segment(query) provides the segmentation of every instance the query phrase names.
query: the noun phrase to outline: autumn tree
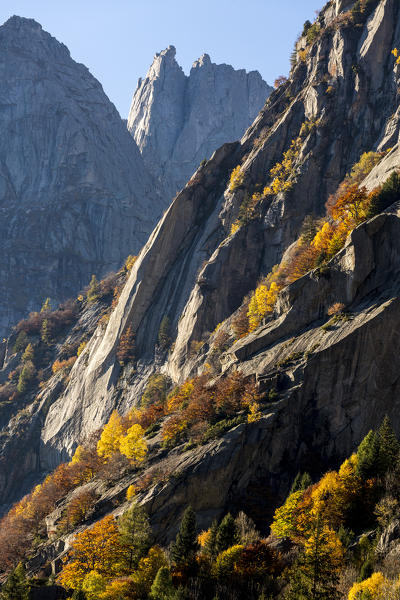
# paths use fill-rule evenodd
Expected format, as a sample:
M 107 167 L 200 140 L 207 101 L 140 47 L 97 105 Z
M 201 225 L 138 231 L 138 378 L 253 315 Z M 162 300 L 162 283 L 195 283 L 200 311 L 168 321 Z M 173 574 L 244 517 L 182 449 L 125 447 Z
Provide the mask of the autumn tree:
M 106 581 L 105 577 L 96 571 L 92 569 L 84 578 L 82 584 L 82 590 L 85 594 L 86 600 L 98 600 L 100 594 L 105 591 L 106 587 Z
M 314 524 L 312 533 L 305 543 L 304 551 L 293 568 L 289 589 L 288 600 L 333 600 L 338 597 L 337 586 L 339 579 L 339 574 L 343 561 L 343 548 L 335 532 L 323 523 L 321 518 L 317 517 Z
M 130 460 L 132 464 L 136 464 L 142 463 L 147 453 L 147 444 L 144 438 L 144 429 L 138 424 L 134 424 L 127 430 L 126 435 L 120 438 L 119 447 L 120 452 Z
M 134 333 L 132 329 L 131 325 L 129 325 L 121 336 L 119 342 L 116 352 L 116 356 L 121 366 L 125 365 L 130 361 L 134 361 Z
M 22 356 L 22 361 L 25 363 L 29 361 L 33 363 L 34 361 L 34 350 L 32 344 L 33 343 L 28 343 Z
M 135 598 L 146 598 L 150 593 L 152 585 L 160 568 L 169 566 L 164 551 L 158 546 L 152 546 L 149 550 L 146 556 L 142 557 L 139 562 L 137 569 L 133 573 L 131 579 L 134 585 L 135 595 L 132 596 Z
M 285 76 L 282 75 L 277 78 L 276 78 L 274 82 L 274 86 L 276 89 L 287 82 L 288 80 L 286 76 Z
M 113 453 L 119 452 L 120 446 L 120 441 L 124 433 L 124 429 L 122 423 L 122 419 L 116 410 L 114 410 L 108 422 L 104 427 L 97 445 L 97 452 L 100 457 L 104 457 L 106 459 L 110 458 Z
M 91 571 L 95 571 L 109 580 L 114 576 L 118 575 L 119 564 L 123 558 L 123 550 L 120 543 L 118 527 L 113 515 L 108 515 L 75 537 L 71 551 L 68 556 L 69 561 L 64 567 L 58 579 L 62 586 L 74 589 L 80 588 L 85 578 Z
M 100 287 L 97 279 L 95 274 L 93 274 L 90 281 L 87 292 L 87 300 L 91 303 L 95 302 L 98 299 L 100 291 Z
M 129 510 L 124 513 L 118 521 L 119 540 L 124 552 L 124 561 L 129 573 L 133 567 L 137 567 L 139 561 L 146 553 L 150 547 L 151 535 L 151 529 L 148 516 L 144 509 L 140 505 L 133 503 Z
M 266 315 L 273 312 L 279 289 L 276 283 L 272 282 L 270 286 L 262 284 L 257 287 L 250 301 L 248 311 L 248 316 L 251 332 L 259 326 Z
M 248 316 L 249 304 L 247 301 L 237 312 L 233 318 L 231 326 L 236 339 L 239 339 L 245 336 L 249 331 L 249 320 Z
M 47 297 L 44 302 L 41 308 L 41 313 L 47 313 L 51 312 L 52 309 L 50 301 L 50 298 Z
M 75 526 L 85 520 L 88 514 L 94 506 L 96 499 L 96 494 L 90 490 L 83 490 L 73 497 L 68 504 L 66 512 L 65 524 L 67 528 Z

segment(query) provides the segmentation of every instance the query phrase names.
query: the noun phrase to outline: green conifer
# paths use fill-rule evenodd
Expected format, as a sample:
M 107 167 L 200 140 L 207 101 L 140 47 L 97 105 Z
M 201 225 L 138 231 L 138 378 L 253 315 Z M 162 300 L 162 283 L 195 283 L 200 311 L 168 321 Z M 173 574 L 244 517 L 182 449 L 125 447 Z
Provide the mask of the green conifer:
M 159 330 L 158 337 L 159 347 L 165 350 L 169 345 L 171 340 L 170 337 L 170 321 L 167 315 L 163 315 L 165 316 L 162 318 Z
M 218 523 L 216 519 L 211 523 L 210 534 L 205 544 L 205 553 L 210 560 L 212 561 L 216 558 L 217 554 L 216 545 L 216 540 L 218 529 Z
M 196 553 L 198 548 L 196 524 L 196 516 L 190 505 L 185 511 L 183 515 L 179 531 L 176 537 L 176 540 L 172 547 L 172 558 L 175 565 L 185 565 L 189 566 L 194 564 Z
M 379 439 L 376 433 L 371 430 L 359 445 L 357 452 L 357 475 L 363 479 L 363 480 L 377 476 L 379 473 L 379 460 L 380 448 Z
M 220 525 L 219 525 L 216 537 L 216 548 L 217 554 L 226 550 L 230 547 L 234 545 L 239 543 L 240 539 L 237 529 L 236 524 L 234 519 L 229 512 L 223 519 Z
M 28 600 L 30 587 L 26 577 L 24 566 L 20 562 L 17 567 L 11 573 L 2 587 L 0 595 L 1 600 Z
M 390 423 L 388 416 L 386 415 L 378 431 L 379 445 L 379 472 L 382 476 L 395 466 L 399 453 L 400 445 Z
M 140 559 L 145 555 L 151 544 L 151 528 L 148 516 L 144 509 L 139 505 L 134 502 L 130 509 L 119 518 L 118 525 L 120 540 L 121 544 L 126 551 L 125 560 L 129 570 L 137 566 Z

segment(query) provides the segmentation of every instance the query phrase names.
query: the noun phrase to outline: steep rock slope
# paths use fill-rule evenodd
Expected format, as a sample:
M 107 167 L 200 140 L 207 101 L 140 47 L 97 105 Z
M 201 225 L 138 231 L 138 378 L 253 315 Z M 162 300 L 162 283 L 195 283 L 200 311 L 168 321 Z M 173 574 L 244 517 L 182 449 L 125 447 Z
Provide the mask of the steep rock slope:
M 390 49 L 400 43 L 399 5 L 391 0 L 382 0 L 362 26 L 344 25 L 330 3 L 320 15 L 321 36 L 309 47 L 306 61 L 299 60 L 288 83 L 273 94 L 251 128 L 240 143 L 222 147 L 206 165 L 201 167 L 178 196 L 148 241 L 133 270 L 104 336 L 92 340 L 88 368 L 80 372 L 78 363 L 73 371 L 69 391 L 51 408 L 43 434 L 45 448 L 73 448 L 82 428 L 97 427 L 115 405 L 114 385 L 120 371 L 114 355 L 120 336 L 130 323 L 136 335 L 136 352 L 140 367 L 134 384 L 118 402 L 125 410 L 135 399 L 138 390 L 151 370 L 160 369 L 160 359 L 155 352 L 159 327 L 164 314 L 169 317 L 174 345 L 162 368 L 176 381 L 182 381 L 202 366 L 190 357 L 191 343 L 200 340 L 237 309 L 248 292 L 255 288 L 258 278 L 268 273 L 297 236 L 305 216 L 311 213 L 322 215 L 329 192 L 333 192 L 363 151 L 393 145 L 399 138 L 399 124 L 396 118 L 398 72 Z M 245 195 L 268 182 L 268 169 L 281 159 L 282 153 L 298 135 L 303 121 L 314 123 L 301 138 L 301 147 L 293 167 L 297 179 L 288 192 L 261 198 L 256 216 L 233 234 L 229 233 Z M 229 172 L 240 162 L 244 181 L 236 189 L 226 188 Z M 374 93 L 377 81 L 372 77 L 379 56 L 386 57 L 379 71 L 388 74 Z M 334 89 L 334 101 L 327 92 L 329 82 Z M 336 75 L 330 75 L 332 60 L 336 66 Z M 392 151 L 388 158 L 395 164 L 396 151 Z M 92 419 L 93 414 L 99 415 L 98 421 Z M 385 177 L 391 169 L 384 167 Z M 383 40 L 379 33 L 386 30 Z
M 171 198 L 189 179 L 203 159 L 208 159 L 215 150 L 224 143 L 239 139 L 254 120 L 272 90 L 262 79 L 258 71 L 235 70 L 227 64 L 215 65 L 206 53 L 193 64 L 189 77 L 185 75 L 175 59 L 176 50 L 172 45 L 165 50 L 156 55 L 145 79 L 140 79 L 133 98 L 128 120 L 128 128 L 137 143 L 147 167 L 154 176 L 162 182 Z
M 304 217 L 312 212 L 321 216 L 329 192 L 334 191 L 363 151 L 394 147 L 364 182 L 371 189 L 399 167 L 398 70 L 390 49 L 400 45 L 399 5 L 391 0 L 380 0 L 360 25 L 347 21 L 339 3 L 329 3 L 318 18 L 319 35 L 312 43 L 299 40 L 299 58 L 288 83 L 276 90 L 241 142 L 225 145 L 198 170 L 172 204 L 152 234 L 134 266 L 105 331 L 99 327 L 73 367 L 65 392 L 49 401 L 34 452 L 37 476 L 70 456 L 79 441 L 106 422 L 115 406 L 122 412 L 139 402 L 141 391 L 151 373 L 162 370 L 178 383 L 205 368 L 213 338 L 208 333 L 230 316 L 298 236 Z M 396 400 L 398 385 L 397 350 L 399 249 L 398 240 L 399 215 L 397 206 L 354 230 L 343 250 L 331 262 L 324 276 L 315 270 L 282 291 L 273 321 L 235 344 L 221 359 L 225 374 L 239 367 L 247 376 L 255 375 L 262 393 L 277 386 L 280 399 L 271 406 L 266 401 L 260 421 L 243 425 L 218 441 L 177 458 L 175 467 L 183 477 L 154 487 L 143 497 L 164 540 L 171 537 L 174 526 L 167 515 L 178 515 L 186 502 L 190 501 L 205 522 L 223 507 L 243 507 L 256 488 L 271 509 L 284 494 L 293 475 L 313 456 L 315 472 L 339 456 L 346 456 L 376 420 L 376 410 L 384 409 L 399 429 Z M 230 233 L 245 197 L 270 182 L 269 169 L 282 158 L 292 139 L 300 139 L 292 165 L 292 188 L 273 194 L 260 194 L 255 213 Z M 136 368 L 122 371 L 115 354 L 122 335 L 130 325 L 135 333 Z M 323 329 L 327 309 L 335 301 L 345 303 L 350 318 Z M 168 353 L 156 346 L 162 316 L 168 315 L 173 346 Z M 212 473 L 220 482 L 214 496 L 196 493 Z M 229 175 L 235 166 L 241 166 L 239 183 L 227 186 Z M 200 351 L 190 352 L 194 342 L 205 341 Z M 380 356 L 375 351 L 376 345 L 383 347 Z M 6 478 L 15 476 L 11 469 Z
M 43 30 L 35 21 L 13 16 L 0 29 L 0 124 L 2 133 L 0 145 L 0 247 L 2 258 L 0 273 L 0 335 L 29 311 L 39 307 L 47 295 L 56 302 L 75 295 L 88 281 L 92 273 L 100 275 L 119 267 L 127 255 L 138 251 L 165 207 L 157 193 L 151 176 L 147 173 L 136 144 L 127 131 L 114 106 L 105 95 L 99 82 L 91 75 L 86 67 L 73 61 L 67 48 Z

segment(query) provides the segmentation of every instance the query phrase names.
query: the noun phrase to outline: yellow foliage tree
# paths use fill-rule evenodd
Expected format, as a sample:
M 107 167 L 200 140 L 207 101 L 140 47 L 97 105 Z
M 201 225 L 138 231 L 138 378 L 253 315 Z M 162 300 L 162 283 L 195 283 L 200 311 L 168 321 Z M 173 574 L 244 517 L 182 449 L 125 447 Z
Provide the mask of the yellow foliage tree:
M 147 453 L 147 444 L 143 437 L 144 435 L 144 429 L 138 424 L 133 424 L 127 431 L 126 435 L 120 438 L 119 447 L 121 453 L 131 460 L 132 463 L 139 463 L 143 461 Z
M 293 187 L 294 181 L 293 177 L 294 173 L 294 164 L 300 152 L 302 142 L 302 138 L 300 135 L 294 141 L 293 139 L 288 150 L 284 153 L 282 163 L 276 163 L 274 167 L 270 170 L 270 176 L 272 180 L 270 184 L 264 188 L 263 193 L 265 196 L 274 195 L 280 192 L 284 192 L 289 190 Z
M 133 500 L 136 494 L 136 488 L 132 483 L 128 488 L 126 492 L 126 499 L 129 501 Z
M 248 316 L 250 327 L 250 331 L 252 331 L 258 327 L 265 316 L 273 311 L 277 296 L 279 292 L 279 287 L 273 280 L 269 287 L 264 284 L 259 285 L 256 289 L 249 303 Z
M 167 401 L 167 413 L 171 413 L 182 408 L 182 405 L 186 404 L 190 398 L 194 388 L 193 380 L 189 380 L 183 384 L 179 387 L 174 389 L 168 396 Z
M 107 459 L 114 453 L 119 451 L 120 447 L 120 440 L 124 434 L 124 430 L 121 417 L 116 410 L 114 410 L 107 424 L 105 425 L 97 445 L 97 451 L 98 455 Z
M 94 570 L 91 570 L 85 577 L 82 584 L 82 589 L 85 593 L 88 600 L 97 600 L 99 596 L 98 595 L 106 589 L 106 580 L 101 574 Z
M 384 591 L 388 584 L 388 581 L 381 572 L 374 572 L 372 576 L 359 583 L 354 583 L 348 594 L 348 600 L 362 600 L 367 597 L 370 600 L 377 600 L 385 597 Z
M 123 549 L 120 544 L 117 524 L 113 516 L 109 515 L 99 521 L 94 525 L 76 536 L 72 549 L 67 558 L 69 561 L 64 567 L 57 580 L 65 587 L 75 589 L 79 589 L 82 585 L 85 578 L 90 572 L 94 571 L 104 577 L 107 581 L 118 575 L 119 567 L 123 558 Z
M 304 532 L 306 525 L 304 517 L 309 512 L 306 509 L 304 501 L 304 491 L 300 490 L 289 495 L 285 503 L 280 507 L 276 509 L 271 527 L 272 532 L 279 537 L 288 537 L 296 541 L 300 541 L 304 539 Z M 307 505 L 307 509 L 311 508 Z
M 213 571 L 215 575 L 220 578 L 227 577 L 233 573 L 235 565 L 240 558 L 242 554 L 244 549 L 244 545 L 237 544 L 220 553 L 217 557 L 215 563 Z
M 229 185 L 229 191 L 232 192 L 236 189 L 242 184 L 244 179 L 244 175 L 239 164 L 235 167 L 231 173 Z
M 149 594 L 153 582 L 157 574 L 158 570 L 162 567 L 167 567 L 168 563 L 164 551 L 158 546 L 153 546 L 145 557 L 140 560 L 137 570 L 133 573 L 132 578 L 133 581 L 137 586 L 142 595 Z

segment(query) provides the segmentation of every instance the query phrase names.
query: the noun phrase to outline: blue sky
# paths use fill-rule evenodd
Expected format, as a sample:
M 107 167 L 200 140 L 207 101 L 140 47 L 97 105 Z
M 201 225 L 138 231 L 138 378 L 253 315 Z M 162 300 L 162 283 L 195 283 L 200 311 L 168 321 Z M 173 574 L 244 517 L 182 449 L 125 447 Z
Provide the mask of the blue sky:
M 122 117 L 126 118 L 138 77 L 145 75 L 155 53 L 172 44 L 177 47 L 177 60 L 187 74 L 196 58 L 207 51 L 214 63 L 230 63 L 236 68 L 257 69 L 268 83 L 272 84 L 277 76 L 288 73 L 290 55 L 294 42 L 306 19 L 314 20 L 316 10 L 322 8 L 324 1 L 310 0 L 223 0 L 0 0 L 0 24 L 14 14 L 36 19 L 50 33 L 67 45 L 74 59 L 85 64 L 94 76 L 98 78 L 107 94 L 117 107 Z

